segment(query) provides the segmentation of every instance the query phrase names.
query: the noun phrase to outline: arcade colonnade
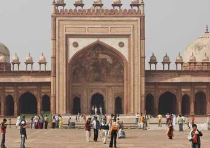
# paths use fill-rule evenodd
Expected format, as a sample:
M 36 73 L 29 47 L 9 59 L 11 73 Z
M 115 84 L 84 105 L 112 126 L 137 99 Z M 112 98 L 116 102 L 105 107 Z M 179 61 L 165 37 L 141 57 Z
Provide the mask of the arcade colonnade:
M 19 114 L 41 114 L 42 111 L 50 111 L 50 103 L 51 105 L 50 96 L 50 83 L 48 84 L 38 83 L 33 83 L 29 85 L 21 84 L 14 83 L 13 85 L 9 84 L 8 85 L 2 84 L 0 88 L 0 115 L 3 116 L 16 116 Z
M 178 115 L 205 115 L 210 113 L 210 92 L 209 85 L 204 86 L 200 86 L 195 84 L 189 84 L 188 86 L 184 85 L 183 86 L 179 84 L 170 85 L 170 86 L 166 84 L 165 85 L 156 83 L 157 84 L 150 84 L 145 87 L 147 87 L 146 91 L 145 106 L 146 112 L 149 114 L 162 114 L 164 115 L 168 113 L 172 113 Z

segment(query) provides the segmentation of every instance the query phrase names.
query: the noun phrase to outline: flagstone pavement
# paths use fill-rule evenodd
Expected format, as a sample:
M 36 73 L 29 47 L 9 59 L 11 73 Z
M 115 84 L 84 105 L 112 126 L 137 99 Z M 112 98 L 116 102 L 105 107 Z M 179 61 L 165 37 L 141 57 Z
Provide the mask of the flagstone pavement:
M 27 129 L 28 136 L 28 140 L 26 140 L 26 148 L 108 148 L 108 144 L 102 144 L 100 136 L 98 142 L 92 142 L 94 141 L 89 142 L 89 143 L 85 141 L 85 133 L 84 129 L 51 129 L 43 130 Z M 145 131 L 137 129 L 131 130 L 125 130 L 126 134 L 126 139 L 117 139 L 117 147 L 120 148 L 190 148 L 190 143 L 187 138 L 189 131 L 181 132 L 175 131 L 175 136 L 173 140 L 167 139 L 166 132 L 165 130 L 151 130 Z M 8 127 L 6 137 L 6 144 L 7 148 L 20 148 L 20 137 L 18 129 L 13 128 L 9 129 Z M 210 148 L 210 131 L 203 131 L 204 136 L 202 138 L 202 148 Z M 91 138 L 91 140 L 93 136 L 93 132 Z M 110 139 L 108 139 L 108 143 Z

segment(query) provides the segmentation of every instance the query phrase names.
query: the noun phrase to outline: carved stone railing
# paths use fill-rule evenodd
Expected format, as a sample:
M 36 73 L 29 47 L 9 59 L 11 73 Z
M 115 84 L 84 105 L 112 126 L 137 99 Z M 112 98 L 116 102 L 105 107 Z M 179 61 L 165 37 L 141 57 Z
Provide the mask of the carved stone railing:
M 56 13 L 55 13 L 56 15 L 69 16 L 141 16 L 141 10 L 131 9 L 118 9 L 120 10 L 116 9 L 64 9 L 66 10 L 62 9 L 56 9 Z

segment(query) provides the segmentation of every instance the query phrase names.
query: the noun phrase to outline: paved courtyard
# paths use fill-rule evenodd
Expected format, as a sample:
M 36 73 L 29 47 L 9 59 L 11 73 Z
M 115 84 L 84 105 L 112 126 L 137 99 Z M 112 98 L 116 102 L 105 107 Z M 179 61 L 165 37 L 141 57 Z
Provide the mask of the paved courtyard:
M 109 144 L 102 144 L 100 137 L 98 142 L 88 142 L 90 143 L 85 142 L 85 131 L 82 129 L 55 129 L 41 130 L 27 129 L 28 135 L 28 139 L 26 142 L 26 148 L 107 148 Z M 168 140 L 166 136 L 166 130 L 160 130 L 156 131 L 152 130 L 145 131 L 141 130 L 126 130 L 126 134 L 127 138 L 118 140 L 118 148 L 190 148 L 190 143 L 187 138 L 188 132 L 175 132 L 175 136 L 173 140 Z M 20 144 L 20 140 L 19 131 L 13 128 L 7 130 L 6 141 L 6 146 L 9 148 L 18 148 Z M 202 148 L 209 148 L 210 142 L 210 131 L 203 131 L 204 137 L 202 137 Z

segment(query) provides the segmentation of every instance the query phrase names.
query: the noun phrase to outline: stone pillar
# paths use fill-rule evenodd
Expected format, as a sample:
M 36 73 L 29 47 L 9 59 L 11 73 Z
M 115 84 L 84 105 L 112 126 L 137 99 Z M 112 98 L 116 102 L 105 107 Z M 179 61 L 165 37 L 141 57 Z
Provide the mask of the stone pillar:
M 18 107 L 19 103 L 18 104 L 19 100 L 18 95 L 17 85 L 15 83 L 14 88 L 14 116 L 17 117 L 19 113 L 18 111 Z
M 158 111 L 158 105 L 159 101 L 158 94 L 158 86 L 156 82 L 155 87 L 155 91 L 154 100 L 155 104 L 154 108 L 156 116 L 159 112 Z
M 41 86 L 39 83 L 37 87 L 38 88 L 37 91 L 37 114 L 40 115 L 41 114 L 41 110 L 42 110 L 41 106 L 42 102 L 41 104 L 42 100 L 41 91 Z
M 178 114 L 181 115 L 182 113 L 181 107 L 182 103 L 181 105 L 182 100 L 181 89 L 180 85 L 178 88 L 178 96 L 177 94 L 178 98 Z
M 142 16 L 141 19 L 140 34 L 141 45 L 140 48 L 141 46 L 140 51 L 140 69 L 141 67 L 140 72 L 140 94 L 141 96 L 140 101 L 141 99 L 140 104 L 141 108 L 140 109 L 138 112 L 140 111 L 141 112 L 145 112 L 145 16 Z
M 206 97 L 207 101 L 207 114 L 210 114 L 210 93 L 209 88 L 210 90 L 210 84 L 207 85 L 207 90 L 206 95 L 207 93 Z
M 5 87 L 3 84 L 2 89 L 1 102 L 1 116 L 4 117 L 5 115 Z
M 194 86 L 192 83 L 191 88 L 191 97 L 190 102 L 191 100 L 190 105 L 190 114 L 193 115 L 194 115 L 194 102 L 195 98 L 194 91 Z
M 54 16 L 52 16 L 51 20 L 51 110 L 52 114 L 55 114 L 56 112 L 56 102 L 57 104 L 56 99 L 56 17 Z M 55 6 L 53 4 L 53 10 L 55 10 Z M 56 12 L 53 11 L 52 13 L 53 13 L 52 15 Z

